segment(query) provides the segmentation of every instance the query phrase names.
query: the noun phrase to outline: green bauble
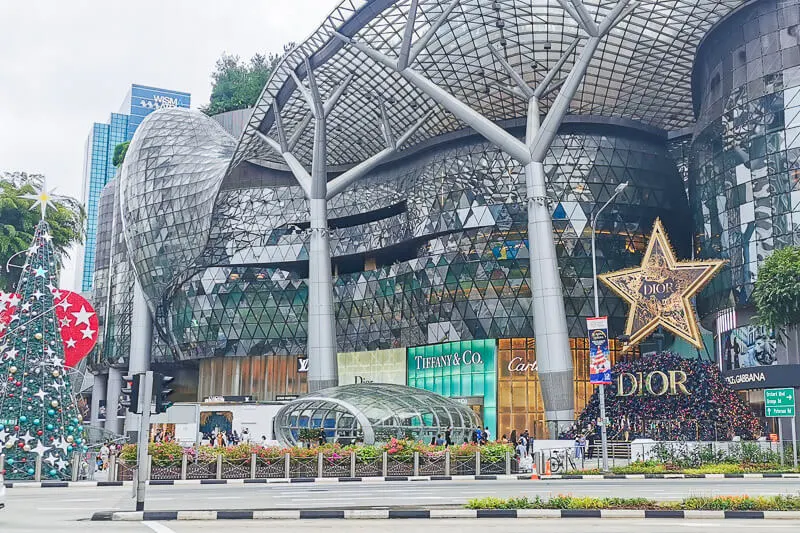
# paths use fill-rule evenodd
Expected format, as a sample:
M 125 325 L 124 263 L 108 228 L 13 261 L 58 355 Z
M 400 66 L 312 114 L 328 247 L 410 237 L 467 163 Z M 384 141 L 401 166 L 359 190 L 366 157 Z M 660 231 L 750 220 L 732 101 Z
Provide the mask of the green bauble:
M 48 409 L 47 414 L 50 416 L 54 416 L 56 412 L 55 411 L 54 409 Z
M 24 415 L 23 415 L 19 417 L 19 422 L 22 423 L 26 423 L 27 421 L 27 417 Z
M 54 428 L 53 424 L 47 424 L 46 429 L 50 431 L 52 431 Z
M 37 418 L 33 420 L 33 424 L 37 426 L 39 426 L 41 423 L 40 419 Z
M 51 469 L 49 472 L 49 475 L 53 477 L 55 477 L 59 474 L 58 473 L 55 469 Z

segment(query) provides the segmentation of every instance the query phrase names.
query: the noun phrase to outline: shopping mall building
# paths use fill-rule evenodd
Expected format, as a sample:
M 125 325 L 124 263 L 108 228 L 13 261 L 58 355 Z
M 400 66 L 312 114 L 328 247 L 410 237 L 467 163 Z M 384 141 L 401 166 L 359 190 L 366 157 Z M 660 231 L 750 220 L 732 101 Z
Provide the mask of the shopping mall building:
M 629 184 L 596 221 L 598 272 L 639 265 L 654 220 L 660 216 L 679 257 L 726 258 L 727 266 L 695 302 L 708 338 L 705 350 L 688 349 L 668 336 L 650 339 L 628 355 L 671 346 L 689 356 L 718 360 L 733 386 L 747 390 L 756 406 L 764 387 L 800 384 L 797 344 L 749 326 L 757 267 L 774 249 L 800 243 L 800 0 L 516 1 L 344 0 L 313 34 L 280 62 L 254 109 L 211 118 L 192 110 L 172 109 L 152 113 L 138 128 L 120 174 L 101 194 L 93 297 L 104 330 L 92 363 L 99 376 L 94 394 L 113 400 L 115 384 L 149 332 L 141 311 L 143 301 L 153 318 L 152 365 L 176 376 L 176 400 L 195 401 L 211 396 L 249 396 L 262 401 L 284 400 L 307 392 L 309 377 L 324 385 L 388 381 L 452 396 L 477 411 L 495 435 L 523 428 L 544 432 L 545 398 L 556 415 L 581 411 L 590 393 L 585 319 L 593 315 L 591 215 L 624 181 Z M 608 315 L 611 338 L 622 335 L 628 308 L 621 299 L 600 288 L 600 315 Z M 532 217 L 540 207 L 550 213 L 536 228 L 551 227 L 553 250 L 545 239 L 528 240 Z M 558 286 L 540 266 L 554 249 L 562 300 L 547 299 L 546 289 Z M 326 255 L 330 252 L 333 304 L 325 300 L 327 274 L 315 259 Z M 555 337 L 534 342 L 538 333 L 552 327 Z M 535 173 L 543 172 L 545 188 L 534 191 Z M 334 347 L 324 345 L 329 327 L 334 334 Z M 618 341 L 612 341 L 612 357 L 620 357 Z

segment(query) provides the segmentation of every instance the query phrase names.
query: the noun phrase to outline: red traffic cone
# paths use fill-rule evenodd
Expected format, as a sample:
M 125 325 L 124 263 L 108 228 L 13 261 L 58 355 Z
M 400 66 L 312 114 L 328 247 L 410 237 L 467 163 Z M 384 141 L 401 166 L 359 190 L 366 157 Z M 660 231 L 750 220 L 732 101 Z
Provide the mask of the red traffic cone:
M 545 474 L 546 476 L 550 476 L 552 475 L 551 468 L 551 463 L 549 459 L 548 459 L 545 464 Z

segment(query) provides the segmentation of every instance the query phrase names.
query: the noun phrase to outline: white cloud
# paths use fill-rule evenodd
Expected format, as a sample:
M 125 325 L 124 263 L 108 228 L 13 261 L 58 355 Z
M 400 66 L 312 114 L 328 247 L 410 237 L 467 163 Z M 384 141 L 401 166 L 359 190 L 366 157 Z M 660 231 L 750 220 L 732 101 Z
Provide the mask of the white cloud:
M 338 0 L 144 0 L 133 2 L 110 0 L 2 0 L 0 9 L 0 169 L 45 174 L 58 193 L 79 197 L 81 191 L 84 144 L 92 123 L 106 121 L 111 111 L 117 111 L 129 85 L 137 83 L 191 92 L 193 108 L 207 103 L 210 92 L 210 76 L 215 62 L 224 51 L 248 58 L 255 53 L 282 52 L 284 43 L 304 40 L 337 4 Z M 66 288 L 74 276 L 67 270 L 62 278 Z

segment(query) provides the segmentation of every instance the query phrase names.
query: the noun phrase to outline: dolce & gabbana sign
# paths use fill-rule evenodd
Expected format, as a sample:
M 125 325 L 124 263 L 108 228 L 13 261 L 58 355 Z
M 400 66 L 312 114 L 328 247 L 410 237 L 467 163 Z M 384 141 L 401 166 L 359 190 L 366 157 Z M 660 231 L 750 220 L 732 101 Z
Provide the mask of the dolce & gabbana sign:
M 429 357 L 421 356 L 415 356 L 414 360 L 416 364 L 416 369 L 419 370 L 434 368 L 467 366 L 478 365 L 483 365 L 484 361 L 480 352 L 467 349 L 462 352 L 458 352 Z
M 727 385 L 736 390 L 761 389 L 765 388 L 788 387 L 797 387 L 800 382 L 800 365 L 779 365 L 761 366 L 724 371 L 720 374 Z

